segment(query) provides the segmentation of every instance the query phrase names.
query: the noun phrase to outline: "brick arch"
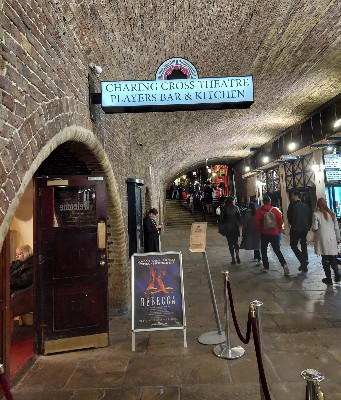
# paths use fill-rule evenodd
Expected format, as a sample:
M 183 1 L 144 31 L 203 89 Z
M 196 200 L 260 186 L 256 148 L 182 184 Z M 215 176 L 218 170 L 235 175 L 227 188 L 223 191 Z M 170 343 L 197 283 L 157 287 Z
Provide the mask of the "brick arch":
M 126 242 L 126 231 L 123 219 L 121 201 L 119 195 L 117 182 L 113 172 L 111 164 L 101 144 L 91 131 L 78 126 L 72 126 L 65 128 L 48 141 L 42 148 L 23 176 L 21 184 L 8 208 L 3 221 L 0 227 L 0 247 L 2 245 L 10 226 L 13 217 L 27 186 L 41 165 L 51 154 L 55 150 L 60 146 L 68 142 L 77 142 L 86 147 L 90 156 L 86 162 L 96 162 L 96 172 L 106 175 L 107 191 L 108 213 L 108 274 L 109 308 L 120 308 L 125 307 L 128 302 L 129 296 L 129 282 L 121 282 L 121 276 L 127 276 L 128 261 Z

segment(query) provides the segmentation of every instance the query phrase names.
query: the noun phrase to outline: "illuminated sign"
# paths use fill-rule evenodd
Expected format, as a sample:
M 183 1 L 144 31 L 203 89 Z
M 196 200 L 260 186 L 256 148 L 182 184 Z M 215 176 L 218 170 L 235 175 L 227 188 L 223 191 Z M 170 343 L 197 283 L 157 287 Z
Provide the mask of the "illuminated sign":
M 341 181 L 341 154 L 325 154 L 324 157 L 325 168 L 325 172 L 326 180 L 329 181 Z
M 254 101 L 253 76 L 243 76 L 241 77 L 233 77 L 186 79 L 163 80 L 147 81 L 121 81 L 101 82 L 101 103 L 103 111 L 107 113 L 127 113 L 169 111 L 177 111 L 215 109 L 244 108 L 249 108 Z

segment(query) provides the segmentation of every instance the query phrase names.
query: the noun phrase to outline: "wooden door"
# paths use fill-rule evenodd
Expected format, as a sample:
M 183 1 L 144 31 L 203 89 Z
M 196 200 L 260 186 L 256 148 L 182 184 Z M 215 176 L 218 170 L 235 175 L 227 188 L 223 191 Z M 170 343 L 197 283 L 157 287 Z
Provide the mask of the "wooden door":
M 8 380 L 9 378 L 9 351 L 11 338 L 10 335 L 10 306 L 9 283 L 9 276 L 10 254 L 10 237 L 9 232 L 4 241 L 0 254 L 0 344 L 1 342 L 0 350 L 0 362 L 4 367 Z M 0 388 L 0 395 L 2 395 L 2 391 Z
M 35 323 L 37 338 L 37 353 L 46 354 L 91 347 L 103 347 L 108 345 L 107 271 L 106 252 L 106 206 L 105 183 L 103 176 L 59 176 L 46 178 L 35 178 L 35 207 L 34 211 L 36 272 L 36 316 Z

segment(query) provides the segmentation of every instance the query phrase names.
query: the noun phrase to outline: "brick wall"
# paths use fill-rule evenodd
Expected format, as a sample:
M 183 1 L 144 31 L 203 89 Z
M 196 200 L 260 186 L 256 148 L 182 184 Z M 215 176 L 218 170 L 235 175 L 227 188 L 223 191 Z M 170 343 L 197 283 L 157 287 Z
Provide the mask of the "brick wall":
M 0 156 L 0 246 L 4 240 L 16 208 L 27 185 L 37 171 L 49 170 L 57 174 L 68 170 L 72 173 L 87 171 L 103 173 L 107 176 L 108 188 L 108 231 L 109 295 L 111 308 L 122 308 L 127 306 L 130 297 L 129 268 L 126 239 L 127 211 L 126 179 L 140 169 L 134 165 L 134 154 L 130 147 L 129 116 L 109 116 L 98 110 L 95 124 L 90 118 L 88 78 L 90 62 L 104 57 L 103 48 L 92 33 L 92 28 L 83 22 L 81 10 L 85 4 L 79 6 L 76 13 L 72 12 L 75 2 L 64 3 L 36 0 L 26 2 L 12 1 L 0 1 L 2 13 L 0 36 L 2 47 L 0 58 L 0 85 L 2 89 L 0 101 Z M 100 91 L 98 78 L 94 76 L 96 88 Z

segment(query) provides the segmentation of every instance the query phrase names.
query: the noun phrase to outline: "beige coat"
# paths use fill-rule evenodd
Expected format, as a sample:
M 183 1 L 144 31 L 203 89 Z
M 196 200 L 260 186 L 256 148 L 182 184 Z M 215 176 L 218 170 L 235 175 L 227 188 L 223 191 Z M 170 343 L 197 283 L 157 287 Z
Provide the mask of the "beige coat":
M 337 244 L 340 240 L 340 232 L 338 222 L 336 218 L 334 222 L 328 213 L 328 220 L 325 219 L 321 211 L 317 211 L 313 213 L 312 229 L 315 233 L 314 240 L 314 246 L 315 254 L 324 255 L 337 255 L 338 253 Z

